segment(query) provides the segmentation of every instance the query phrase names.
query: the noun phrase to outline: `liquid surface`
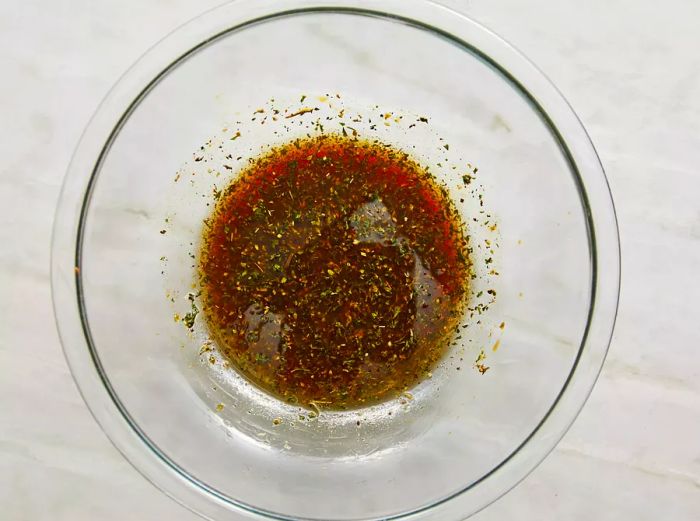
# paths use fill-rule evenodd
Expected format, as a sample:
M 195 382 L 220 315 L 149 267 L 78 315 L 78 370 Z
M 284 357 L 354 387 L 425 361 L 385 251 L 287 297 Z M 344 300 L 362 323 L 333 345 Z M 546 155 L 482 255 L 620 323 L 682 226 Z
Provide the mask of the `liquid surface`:
M 335 135 L 300 140 L 275 149 L 250 164 L 234 182 L 218 195 L 214 212 L 205 224 L 199 267 L 203 312 L 213 337 L 232 365 L 259 387 L 291 403 L 331 409 L 354 408 L 386 400 L 404 392 L 429 375 L 445 351 L 464 310 L 470 271 L 464 229 L 448 196 L 427 172 L 402 152 L 383 145 Z

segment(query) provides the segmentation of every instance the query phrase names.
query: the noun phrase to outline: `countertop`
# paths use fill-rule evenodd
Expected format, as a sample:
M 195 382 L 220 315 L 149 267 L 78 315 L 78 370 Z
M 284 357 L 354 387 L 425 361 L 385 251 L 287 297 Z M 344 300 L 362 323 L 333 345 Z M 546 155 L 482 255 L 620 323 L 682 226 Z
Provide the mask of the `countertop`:
M 604 370 L 584 410 L 558 447 L 522 484 L 472 519 L 481 520 L 659 520 L 690 521 L 700 519 L 700 331 L 697 324 L 700 295 L 700 59 L 700 4 L 694 0 L 642 1 L 454 0 L 446 3 L 463 11 L 516 45 L 554 81 L 576 110 L 593 139 L 606 170 L 617 208 L 622 246 L 622 289 L 618 321 Z M 153 487 L 120 456 L 94 421 L 78 393 L 63 356 L 53 318 L 49 274 L 50 238 L 54 211 L 65 169 L 84 126 L 111 85 L 142 52 L 171 30 L 203 10 L 218 4 L 219 0 L 53 1 L 32 0 L 0 4 L 0 244 L 0 456 L 0 502 L 5 520 L 199 520 Z

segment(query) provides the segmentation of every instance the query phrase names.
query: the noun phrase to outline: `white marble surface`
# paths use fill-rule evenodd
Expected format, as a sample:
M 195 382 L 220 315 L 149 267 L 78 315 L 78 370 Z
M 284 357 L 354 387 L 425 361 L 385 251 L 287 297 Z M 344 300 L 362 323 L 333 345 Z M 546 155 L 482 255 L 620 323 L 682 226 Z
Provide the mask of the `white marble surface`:
M 473 518 L 477 520 L 696 520 L 700 518 L 700 334 L 697 324 L 700 293 L 700 82 L 700 4 L 695 0 L 598 0 L 587 2 L 536 0 L 453 0 L 446 3 L 465 11 L 515 44 L 549 75 L 576 109 L 593 138 L 605 166 L 618 209 L 623 255 L 623 280 L 619 320 L 606 366 L 586 408 L 557 449 L 515 490 Z M 49 279 L 49 243 L 53 213 L 64 171 L 84 125 L 111 84 L 149 46 L 166 33 L 219 0 L 154 0 L 131 2 L 73 0 L 0 3 L 0 289 L 0 502 L 3 520 L 196 520 L 196 516 L 162 495 L 124 461 L 91 418 L 74 385 L 63 358 L 51 311 Z

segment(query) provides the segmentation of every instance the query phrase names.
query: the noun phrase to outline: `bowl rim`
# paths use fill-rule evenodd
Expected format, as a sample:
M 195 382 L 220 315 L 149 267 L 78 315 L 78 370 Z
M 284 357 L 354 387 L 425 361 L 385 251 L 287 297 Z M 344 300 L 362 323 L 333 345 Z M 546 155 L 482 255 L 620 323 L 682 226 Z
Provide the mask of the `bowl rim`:
M 157 447 L 131 418 L 109 382 L 91 338 L 82 291 L 81 268 L 82 235 L 90 197 L 102 163 L 123 124 L 150 90 L 170 71 L 199 50 L 239 30 L 274 19 L 313 13 L 334 13 L 368 16 L 411 25 L 459 46 L 488 64 L 525 97 L 552 133 L 572 171 L 586 219 L 591 265 L 591 298 L 588 321 L 575 362 L 566 381 L 550 409 L 526 439 L 496 467 L 461 490 L 423 507 L 382 519 L 459 519 L 477 512 L 513 488 L 541 462 L 568 430 L 586 401 L 599 375 L 609 346 L 617 312 L 620 283 L 620 252 L 617 222 L 612 197 L 600 160 L 584 127 L 564 97 L 539 69 L 503 39 L 464 15 L 429 0 L 237 0 L 203 13 L 180 27 L 149 49 L 113 86 L 86 127 L 70 162 L 57 207 L 52 238 L 51 279 L 54 314 L 65 357 L 85 403 L 111 442 L 141 474 L 163 492 L 192 511 L 210 519 L 230 518 L 232 511 L 262 519 L 294 520 L 305 519 L 257 508 L 223 494 L 187 473 Z

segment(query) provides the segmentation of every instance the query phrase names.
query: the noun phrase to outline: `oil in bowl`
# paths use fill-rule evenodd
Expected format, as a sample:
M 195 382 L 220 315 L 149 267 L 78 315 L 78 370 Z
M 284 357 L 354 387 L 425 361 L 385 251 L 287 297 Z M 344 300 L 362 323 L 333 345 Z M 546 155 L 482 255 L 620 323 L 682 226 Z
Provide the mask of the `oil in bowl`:
M 229 186 L 217 194 L 213 214 L 205 222 L 198 269 L 203 314 L 213 338 L 230 363 L 255 385 L 289 403 L 333 409 L 350 409 L 370 405 L 396 397 L 428 376 L 446 351 L 467 302 L 470 269 L 464 225 L 448 195 L 428 172 L 404 152 L 384 143 L 335 134 L 298 139 L 273 149 L 252 161 Z

